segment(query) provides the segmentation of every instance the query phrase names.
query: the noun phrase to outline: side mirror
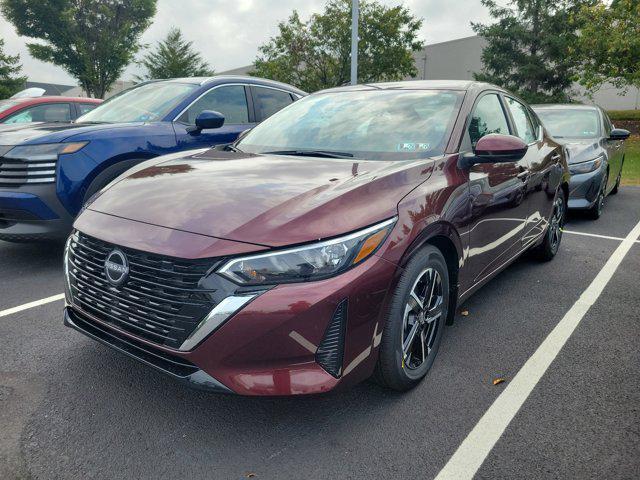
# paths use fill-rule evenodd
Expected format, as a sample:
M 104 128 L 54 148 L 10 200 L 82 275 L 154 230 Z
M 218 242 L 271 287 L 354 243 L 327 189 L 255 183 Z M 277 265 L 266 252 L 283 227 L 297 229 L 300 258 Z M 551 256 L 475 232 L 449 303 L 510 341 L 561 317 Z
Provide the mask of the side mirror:
M 529 147 L 523 140 L 516 136 L 499 134 L 488 134 L 479 139 L 472 154 L 467 154 L 461 157 L 458 164 L 462 168 L 468 168 L 477 163 L 490 163 L 515 162 L 523 158 Z
M 625 140 L 630 136 L 630 132 L 628 130 L 619 128 L 613 128 L 610 133 L 609 140 Z
M 222 127 L 225 121 L 224 115 L 218 112 L 211 110 L 203 110 L 197 117 L 195 121 L 195 127 L 192 131 L 192 133 L 200 133 L 201 130 L 208 129 L 216 129 Z

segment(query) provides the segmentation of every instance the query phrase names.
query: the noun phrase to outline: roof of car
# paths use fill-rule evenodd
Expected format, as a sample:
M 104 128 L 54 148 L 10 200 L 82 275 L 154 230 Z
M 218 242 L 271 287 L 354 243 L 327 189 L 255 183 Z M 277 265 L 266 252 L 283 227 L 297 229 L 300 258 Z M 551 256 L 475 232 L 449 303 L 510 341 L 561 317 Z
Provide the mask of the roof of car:
M 186 77 L 161 80 L 156 81 L 166 81 L 204 85 L 216 81 L 239 82 L 249 82 L 258 84 L 271 85 L 275 87 L 283 88 L 303 94 L 307 94 L 306 93 L 292 85 L 268 79 L 246 75 L 214 75 L 216 76 L 204 77 Z
M 54 96 L 42 96 L 38 97 L 28 97 L 10 98 L 5 100 L 17 103 L 30 103 L 34 104 L 39 103 L 43 103 L 70 102 L 98 103 L 104 100 L 99 99 L 84 97 L 76 97 Z
M 472 89 L 489 88 L 504 91 L 500 87 L 487 83 L 468 80 L 414 80 L 410 81 L 389 82 L 377 83 L 363 83 L 355 85 L 349 85 L 326 90 L 324 91 L 341 91 L 360 90 L 368 88 L 372 89 L 391 90 L 426 90 L 435 89 L 464 91 Z
M 599 108 L 592 105 L 588 105 L 573 103 L 567 103 L 563 104 L 542 104 L 530 105 L 535 110 L 541 110 L 546 109 L 561 110 L 568 109 L 573 110 L 577 109 L 586 110 L 596 110 Z

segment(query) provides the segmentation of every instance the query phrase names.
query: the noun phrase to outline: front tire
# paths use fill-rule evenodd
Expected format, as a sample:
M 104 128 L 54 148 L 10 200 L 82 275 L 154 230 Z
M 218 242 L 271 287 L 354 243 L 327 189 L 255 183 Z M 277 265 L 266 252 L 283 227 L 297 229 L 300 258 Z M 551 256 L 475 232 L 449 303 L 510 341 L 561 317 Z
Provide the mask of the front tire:
M 427 245 L 414 254 L 405 267 L 393 294 L 382 336 L 378 361 L 374 376 L 377 382 L 388 388 L 400 391 L 406 391 L 416 386 L 426 375 L 432 366 L 441 341 L 449 304 L 449 280 L 447 264 L 443 255 L 435 246 Z
M 621 166 L 621 169 L 617 177 L 616 182 L 614 187 L 610 193 L 610 195 L 614 195 L 618 193 L 621 181 L 622 169 L 622 168 L 623 163 Z
M 600 189 L 595 203 L 588 211 L 587 209 L 587 214 L 591 219 L 596 220 L 600 218 L 602 214 L 604 205 L 604 201 L 606 196 L 606 188 L 608 181 L 608 175 L 606 175 L 603 184 Z

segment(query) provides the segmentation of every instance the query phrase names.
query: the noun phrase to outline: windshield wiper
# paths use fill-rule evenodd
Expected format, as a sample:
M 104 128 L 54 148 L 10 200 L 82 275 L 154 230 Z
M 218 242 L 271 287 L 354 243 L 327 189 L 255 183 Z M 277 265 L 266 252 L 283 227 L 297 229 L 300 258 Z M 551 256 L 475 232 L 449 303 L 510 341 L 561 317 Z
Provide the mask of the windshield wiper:
M 283 150 L 277 151 L 262 152 L 262 154 L 284 155 L 301 156 L 308 156 L 330 158 L 352 158 L 354 155 L 350 153 L 346 152 L 331 151 L 319 150 Z
M 239 153 L 244 153 L 243 151 L 236 147 L 233 144 L 229 144 L 224 147 L 224 150 Z

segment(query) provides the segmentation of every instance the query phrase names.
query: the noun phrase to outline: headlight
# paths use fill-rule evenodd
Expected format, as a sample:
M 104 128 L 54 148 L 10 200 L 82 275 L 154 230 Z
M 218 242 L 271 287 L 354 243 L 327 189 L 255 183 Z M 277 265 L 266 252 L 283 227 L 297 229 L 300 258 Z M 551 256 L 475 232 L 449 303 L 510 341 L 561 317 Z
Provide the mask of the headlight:
M 360 263 L 374 253 L 384 241 L 395 224 L 397 218 L 393 218 L 378 224 L 342 237 L 305 246 L 282 250 L 276 252 L 243 257 L 231 260 L 224 265 L 218 273 L 237 283 L 245 285 L 261 285 L 310 281 L 326 278 L 342 272 Z
M 601 156 L 592 160 L 570 165 L 569 168 L 571 174 L 582 174 L 591 172 L 597 170 L 601 165 L 605 157 Z
M 65 154 L 74 153 L 78 151 L 88 144 L 88 142 L 75 142 L 71 143 L 63 143 L 17 146 L 8 151 L 3 157 L 8 158 L 21 159 L 35 161 L 44 160 L 58 160 L 58 155 Z

